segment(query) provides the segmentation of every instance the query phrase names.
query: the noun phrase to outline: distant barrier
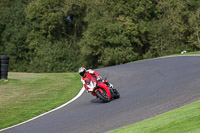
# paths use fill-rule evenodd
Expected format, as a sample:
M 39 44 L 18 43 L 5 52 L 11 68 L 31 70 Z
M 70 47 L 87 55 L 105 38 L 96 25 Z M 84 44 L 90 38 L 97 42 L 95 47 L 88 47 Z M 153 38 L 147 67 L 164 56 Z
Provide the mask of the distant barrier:
M 8 75 L 8 71 L 9 59 L 10 59 L 9 56 L 1 55 L 0 56 L 0 79 L 7 79 Z

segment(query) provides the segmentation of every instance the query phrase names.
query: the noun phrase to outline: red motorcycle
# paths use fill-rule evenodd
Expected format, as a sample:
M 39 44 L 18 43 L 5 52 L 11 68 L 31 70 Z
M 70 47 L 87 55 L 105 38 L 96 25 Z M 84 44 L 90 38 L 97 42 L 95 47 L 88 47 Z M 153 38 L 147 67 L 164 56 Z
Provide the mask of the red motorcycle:
M 97 81 L 96 78 L 92 77 L 94 78 L 87 78 L 86 77 L 85 82 L 87 86 L 87 91 L 91 93 L 92 93 L 92 92 L 96 94 L 97 98 L 101 99 L 104 102 L 109 102 L 113 99 L 118 99 L 120 96 L 119 92 L 115 89 L 114 89 L 112 84 L 110 83 L 105 79 L 106 80 L 101 80 Z

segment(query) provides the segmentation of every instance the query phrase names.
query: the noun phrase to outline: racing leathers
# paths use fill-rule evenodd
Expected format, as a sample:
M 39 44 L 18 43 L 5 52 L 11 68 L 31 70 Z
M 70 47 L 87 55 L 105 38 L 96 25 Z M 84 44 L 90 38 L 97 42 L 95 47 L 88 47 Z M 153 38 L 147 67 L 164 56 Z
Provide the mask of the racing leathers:
M 101 80 L 102 79 L 100 75 L 99 76 L 99 72 L 98 74 L 97 72 L 90 69 L 86 71 L 86 75 L 81 78 L 81 82 L 83 83 L 83 87 L 88 91 L 87 85 L 85 81 L 88 77 L 89 78 L 95 77 L 97 81 L 98 80 Z M 91 92 L 93 96 L 98 96 L 93 92 Z

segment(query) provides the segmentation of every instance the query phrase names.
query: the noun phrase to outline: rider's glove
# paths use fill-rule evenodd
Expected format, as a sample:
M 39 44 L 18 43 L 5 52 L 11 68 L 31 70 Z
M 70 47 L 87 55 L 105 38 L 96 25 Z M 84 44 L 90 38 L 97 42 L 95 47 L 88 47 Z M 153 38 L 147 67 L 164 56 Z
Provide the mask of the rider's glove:
M 109 85 L 110 83 L 110 88 L 113 88 L 113 86 L 110 82 Z
M 97 81 L 103 80 L 102 79 L 102 77 L 101 76 L 97 76 Z

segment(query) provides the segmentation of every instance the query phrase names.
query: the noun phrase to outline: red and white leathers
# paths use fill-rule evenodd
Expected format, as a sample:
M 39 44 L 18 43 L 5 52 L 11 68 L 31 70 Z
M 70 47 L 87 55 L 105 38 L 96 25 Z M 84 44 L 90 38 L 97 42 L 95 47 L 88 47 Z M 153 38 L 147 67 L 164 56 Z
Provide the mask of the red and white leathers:
M 98 74 L 97 72 L 90 69 L 85 71 L 87 72 L 86 73 L 83 77 L 82 75 L 81 82 L 83 83 L 83 87 L 88 91 L 87 84 L 86 86 L 85 79 L 87 78 L 91 78 L 95 76 L 97 78 L 102 78 L 99 76 L 99 72 Z M 92 94 L 92 95 L 97 96 L 93 91 Z

